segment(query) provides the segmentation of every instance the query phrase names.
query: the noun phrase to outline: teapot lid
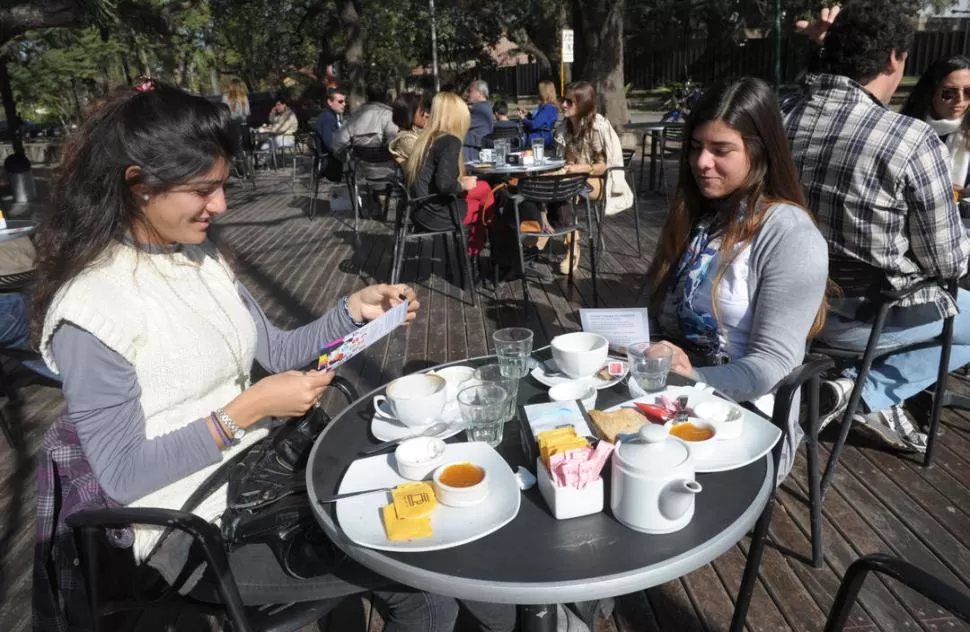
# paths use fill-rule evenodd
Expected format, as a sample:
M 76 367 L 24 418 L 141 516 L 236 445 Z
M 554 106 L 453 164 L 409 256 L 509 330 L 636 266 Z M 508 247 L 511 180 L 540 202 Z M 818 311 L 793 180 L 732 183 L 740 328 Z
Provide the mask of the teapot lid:
M 641 426 L 638 434 L 634 437 L 621 441 L 616 449 L 617 457 L 627 466 L 645 473 L 665 474 L 685 464 L 691 457 L 690 448 L 683 442 L 670 438 L 668 427 L 650 423 Z

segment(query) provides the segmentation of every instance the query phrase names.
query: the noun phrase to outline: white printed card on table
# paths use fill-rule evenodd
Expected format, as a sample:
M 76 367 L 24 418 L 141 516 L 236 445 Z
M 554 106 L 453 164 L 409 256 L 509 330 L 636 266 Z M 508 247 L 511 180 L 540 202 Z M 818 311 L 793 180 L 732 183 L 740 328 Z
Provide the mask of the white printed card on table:
M 599 334 L 609 341 L 610 347 L 619 352 L 625 352 L 627 346 L 633 343 L 650 340 L 648 310 L 644 308 L 603 308 L 599 309 L 583 308 L 580 312 L 582 331 Z
M 405 322 L 408 311 L 408 302 L 404 301 L 368 324 L 340 338 L 320 345 L 320 353 L 318 363 L 318 370 L 325 370 L 332 371 L 396 329 Z
M 553 402 L 528 405 L 523 407 L 531 430 L 534 437 L 544 431 L 562 427 L 573 426 L 578 436 L 594 436 L 577 402 L 573 401 Z

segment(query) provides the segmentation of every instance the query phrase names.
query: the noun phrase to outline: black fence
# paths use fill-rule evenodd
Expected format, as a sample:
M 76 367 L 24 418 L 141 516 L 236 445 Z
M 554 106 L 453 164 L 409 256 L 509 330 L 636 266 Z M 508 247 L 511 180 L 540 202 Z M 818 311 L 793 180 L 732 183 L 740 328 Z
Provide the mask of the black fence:
M 687 76 L 702 84 L 733 76 L 756 76 L 773 83 L 775 79 L 776 44 L 772 37 L 762 39 L 750 39 L 740 44 L 728 39 L 715 41 L 703 39 L 684 40 L 656 43 L 649 49 L 634 49 L 628 46 L 625 52 L 624 76 L 627 83 L 637 90 L 653 89 L 670 82 L 683 81 Z M 966 31 L 921 31 L 916 33 L 914 45 L 907 58 L 905 75 L 918 77 L 935 59 L 964 53 Z M 483 73 L 482 78 L 489 83 L 490 91 L 512 99 L 536 96 L 538 80 L 552 77 L 542 71 L 537 62 L 495 69 Z M 783 83 L 793 83 L 805 67 L 809 52 L 804 38 L 784 38 L 781 48 L 781 75 Z M 555 68 L 552 73 L 557 86 L 559 69 Z

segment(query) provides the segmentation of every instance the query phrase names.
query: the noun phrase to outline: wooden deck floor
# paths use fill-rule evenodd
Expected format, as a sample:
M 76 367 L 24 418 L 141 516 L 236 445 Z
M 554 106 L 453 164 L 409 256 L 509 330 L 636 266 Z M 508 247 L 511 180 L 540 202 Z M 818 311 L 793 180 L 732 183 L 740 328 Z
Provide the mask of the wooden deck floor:
M 748 622 L 750 631 L 820 630 L 844 570 L 863 553 L 887 552 L 910 560 L 967 591 L 970 586 L 970 419 L 966 414 L 945 412 L 945 433 L 935 466 L 926 470 L 909 459 L 852 441 L 825 505 L 825 568 L 815 571 L 803 560 L 810 550 L 805 459 L 803 453 L 782 489 Z M 310 223 L 303 212 L 308 200 L 302 188 L 291 189 L 288 180 L 263 178 L 255 191 L 238 185 L 230 191 L 232 211 L 215 225 L 216 236 L 236 254 L 239 274 L 271 317 L 282 326 L 295 326 L 322 314 L 338 297 L 372 281 L 388 280 L 393 243 L 388 225 L 366 219 L 356 236 L 347 217 L 324 212 Z M 417 322 L 380 342 L 342 371 L 364 391 L 420 367 L 487 353 L 492 331 L 515 323 L 533 328 L 539 345 L 560 332 L 579 329 L 578 308 L 592 304 L 592 291 L 585 260 L 576 287 L 567 287 L 563 278 L 533 288 L 533 306 L 523 303 L 519 283 L 479 291 L 479 307 L 471 307 L 469 296 L 450 281 L 457 266 L 454 255 L 429 242 L 405 269 L 405 280 L 428 277 L 416 285 L 423 307 Z M 59 391 L 18 370 L 12 374 L 22 398 L 6 412 L 15 419 L 22 442 L 16 449 L 0 443 L 0 632 L 26 630 L 30 625 L 30 580 L 33 533 L 33 458 L 44 430 L 64 405 Z M 747 550 L 746 539 L 715 562 L 679 580 L 618 599 L 614 617 L 596 624 L 600 631 L 717 631 L 727 629 Z M 641 202 L 643 258 L 637 257 L 631 213 L 608 219 L 606 227 L 608 252 L 602 260 L 600 295 L 602 306 L 635 306 L 640 300 L 643 276 L 663 217 L 662 197 Z M 868 581 L 849 625 L 852 630 L 958 631 L 967 628 L 938 608 L 897 585 L 876 579 Z M 360 605 L 352 602 L 335 613 L 326 629 L 336 631 L 363 629 Z M 953 378 L 957 389 L 968 390 L 961 378 Z

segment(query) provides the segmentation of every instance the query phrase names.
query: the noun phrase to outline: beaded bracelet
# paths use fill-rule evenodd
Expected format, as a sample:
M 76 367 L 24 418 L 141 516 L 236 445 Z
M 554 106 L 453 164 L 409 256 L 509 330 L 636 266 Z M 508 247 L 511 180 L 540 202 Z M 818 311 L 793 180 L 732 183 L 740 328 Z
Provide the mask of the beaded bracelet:
M 224 447 L 230 447 L 233 443 L 227 433 L 219 421 L 214 412 L 210 413 L 210 417 L 216 429 L 220 439 Z
M 350 310 L 349 305 L 349 297 L 345 295 L 342 297 L 341 302 L 344 312 L 348 318 L 355 327 L 362 327 L 367 324 L 366 321 L 357 321 L 353 316 Z

